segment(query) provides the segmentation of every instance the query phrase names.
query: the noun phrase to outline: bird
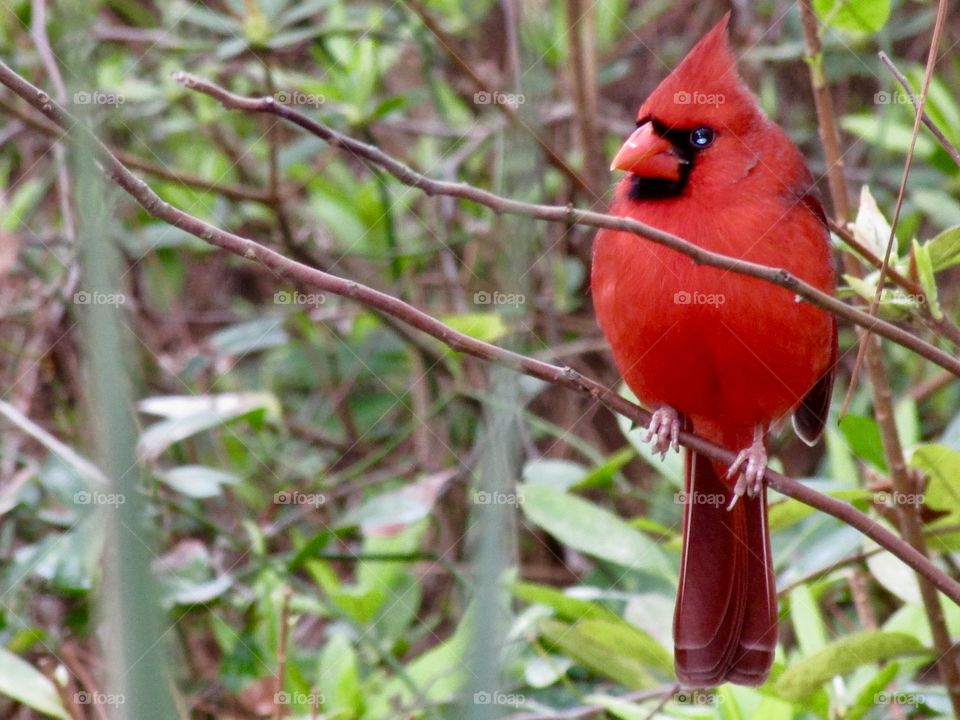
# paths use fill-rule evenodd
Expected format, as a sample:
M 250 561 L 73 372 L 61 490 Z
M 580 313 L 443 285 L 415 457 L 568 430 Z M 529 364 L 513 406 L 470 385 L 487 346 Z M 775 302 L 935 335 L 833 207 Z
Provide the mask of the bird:
M 766 682 L 777 646 L 778 610 L 763 480 L 768 435 L 790 415 L 799 438 L 813 446 L 821 437 L 827 420 L 838 355 L 836 318 L 779 285 L 692 261 L 689 256 L 628 231 L 601 228 L 593 243 L 591 290 L 596 316 L 624 382 L 652 413 L 643 437 L 661 457 L 678 448 L 678 432 L 688 430 L 736 454 L 729 467 L 686 449 L 684 458 L 683 545 L 673 627 L 675 673 L 683 687 L 712 687 L 728 682 L 754 687 Z M 831 295 L 836 283 L 825 213 L 801 152 L 782 129 L 765 114 L 738 72 L 728 36 L 729 11 L 658 85 L 638 109 L 636 128 L 613 158 L 611 169 L 626 173 L 615 185 L 609 212 L 676 235 L 704 249 L 746 261 L 782 269 Z

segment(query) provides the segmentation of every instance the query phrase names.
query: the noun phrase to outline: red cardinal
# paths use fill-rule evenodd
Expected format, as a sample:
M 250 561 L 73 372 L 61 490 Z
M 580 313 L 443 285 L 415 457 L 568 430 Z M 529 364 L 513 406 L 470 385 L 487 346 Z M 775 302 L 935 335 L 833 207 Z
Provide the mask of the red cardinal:
M 683 427 L 739 454 L 729 469 L 687 450 L 682 560 L 674 622 L 675 668 L 681 684 L 706 688 L 726 681 L 759 686 L 768 676 L 776 646 L 778 613 L 762 476 L 766 465 L 765 439 L 769 426 L 792 411 L 795 431 L 810 445 L 820 438 L 828 411 L 837 354 L 836 323 L 832 315 L 797 299 L 789 290 L 756 279 L 692 262 L 691 258 L 627 232 L 600 230 L 595 241 L 591 287 L 598 318 L 625 382 L 654 414 L 646 435 L 660 454 L 677 447 L 677 432 Z M 710 251 L 786 270 L 828 293 L 835 289 L 825 217 L 802 156 L 781 128 L 766 117 L 739 76 L 725 35 L 729 12 L 639 107 L 636 130 L 615 156 L 612 167 L 628 173 L 616 187 L 611 211 L 678 235 Z

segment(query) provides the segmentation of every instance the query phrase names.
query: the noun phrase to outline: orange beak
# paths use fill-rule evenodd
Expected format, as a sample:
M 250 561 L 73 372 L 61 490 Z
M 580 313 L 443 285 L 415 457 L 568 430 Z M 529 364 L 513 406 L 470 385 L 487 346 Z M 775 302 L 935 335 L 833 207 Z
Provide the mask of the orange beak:
M 676 155 L 672 144 L 655 132 L 651 122 L 647 122 L 634 131 L 617 153 L 612 161 L 611 170 L 622 170 L 642 177 L 661 178 L 679 181 L 681 160 Z

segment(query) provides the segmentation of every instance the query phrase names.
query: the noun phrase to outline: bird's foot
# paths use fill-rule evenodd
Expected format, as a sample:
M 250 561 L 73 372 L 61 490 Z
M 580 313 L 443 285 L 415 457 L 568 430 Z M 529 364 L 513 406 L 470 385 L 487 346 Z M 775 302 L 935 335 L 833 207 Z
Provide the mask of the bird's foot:
M 762 428 L 756 428 L 753 443 L 747 448 L 739 452 L 726 474 L 728 479 L 736 475 L 737 479 L 733 492 L 734 496 L 727 509 L 731 511 L 740 498 L 745 494 L 752 498 L 761 493 L 763 486 L 763 477 L 767 464 L 768 459 L 764 444 L 764 433 Z
M 679 413 L 669 406 L 663 406 L 652 413 L 651 420 L 643 437 L 643 442 L 651 442 L 654 453 L 660 454 L 661 459 L 665 458 L 667 451 L 672 448 L 675 452 L 679 452 L 678 436 L 681 428 L 681 419 Z

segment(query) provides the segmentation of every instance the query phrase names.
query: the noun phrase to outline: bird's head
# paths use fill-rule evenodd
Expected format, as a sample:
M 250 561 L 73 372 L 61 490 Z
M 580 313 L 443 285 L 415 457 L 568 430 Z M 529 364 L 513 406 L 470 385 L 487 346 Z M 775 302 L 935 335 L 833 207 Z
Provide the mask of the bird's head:
M 738 75 L 734 58 L 727 41 L 728 14 L 697 43 L 679 65 L 666 77 L 641 106 L 637 115 L 637 128 L 613 158 L 612 169 L 628 172 L 629 196 L 636 200 L 678 197 L 690 193 L 698 187 L 719 191 L 743 178 L 760 160 L 760 150 L 766 143 L 757 141 L 756 134 L 769 133 L 772 125 L 759 108 L 752 94 Z

